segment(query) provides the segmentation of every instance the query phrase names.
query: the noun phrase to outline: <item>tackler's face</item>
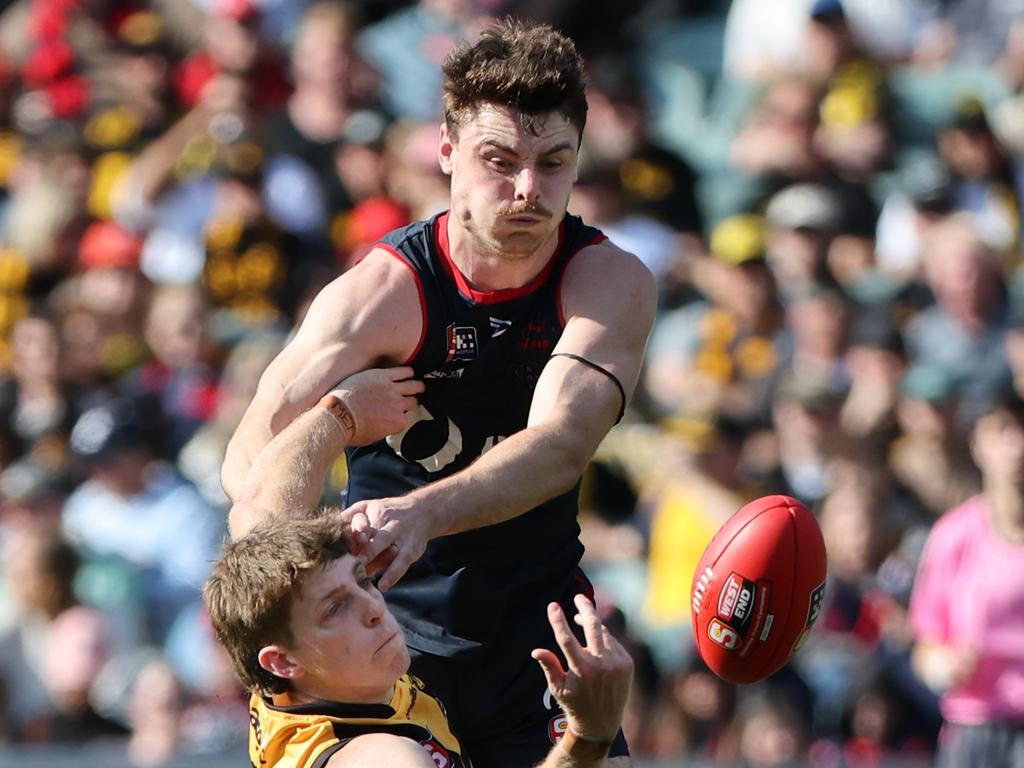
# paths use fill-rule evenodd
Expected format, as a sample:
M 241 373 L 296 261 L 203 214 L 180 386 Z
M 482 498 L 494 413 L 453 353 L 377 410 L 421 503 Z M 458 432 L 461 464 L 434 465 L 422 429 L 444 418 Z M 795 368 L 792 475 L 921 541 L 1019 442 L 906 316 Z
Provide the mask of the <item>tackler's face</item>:
M 565 214 L 571 190 L 576 179 L 579 132 L 563 114 L 554 112 L 534 116 L 522 114 L 505 106 L 483 104 L 474 115 L 464 120 L 453 130 L 443 125 L 438 158 L 443 171 L 451 177 L 451 214 L 479 246 L 491 253 L 513 260 L 526 259 L 557 237 L 557 230 Z
M 294 691 L 309 698 L 356 703 L 385 701 L 395 682 L 408 669 L 410 658 L 401 628 L 385 604 L 383 597 L 367 574 L 362 560 L 346 554 L 305 578 L 300 595 L 293 601 L 290 625 L 292 640 L 287 646 L 287 656 L 297 667 L 298 674 L 290 675 Z

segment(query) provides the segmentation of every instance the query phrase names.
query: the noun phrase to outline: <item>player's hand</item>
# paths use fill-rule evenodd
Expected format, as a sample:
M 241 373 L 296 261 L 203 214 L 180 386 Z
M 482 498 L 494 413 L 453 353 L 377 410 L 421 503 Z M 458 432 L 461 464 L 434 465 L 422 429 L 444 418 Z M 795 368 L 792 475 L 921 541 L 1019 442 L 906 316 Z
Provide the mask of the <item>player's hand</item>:
M 407 366 L 384 369 L 371 369 L 354 374 L 341 381 L 332 391 L 349 410 L 355 422 L 355 432 L 350 438 L 350 445 L 366 445 L 403 430 L 406 426 L 406 414 L 417 407 L 416 395 L 424 391 L 423 381 L 412 379 L 413 369 Z
M 619 731 L 632 680 L 633 662 L 630 656 L 598 618 L 593 603 L 583 595 L 576 595 L 575 602 L 578 612 L 574 619 L 584 630 L 586 646 L 581 646 L 569 627 L 564 613 L 558 603 L 548 605 L 548 618 L 558 643 L 567 661 L 568 669 L 563 668 L 557 655 L 550 649 L 535 649 L 531 655 L 542 666 L 550 690 L 566 714 L 569 726 L 577 736 L 594 741 L 612 741 Z
M 341 513 L 343 520 L 350 526 L 354 536 L 365 536 L 366 542 L 358 554 L 375 568 L 384 568 L 377 583 L 381 592 L 386 591 L 402 577 L 411 565 L 422 555 L 428 541 L 433 535 L 429 522 L 430 518 L 426 511 L 417 508 L 414 501 L 408 496 L 363 501 L 353 504 Z

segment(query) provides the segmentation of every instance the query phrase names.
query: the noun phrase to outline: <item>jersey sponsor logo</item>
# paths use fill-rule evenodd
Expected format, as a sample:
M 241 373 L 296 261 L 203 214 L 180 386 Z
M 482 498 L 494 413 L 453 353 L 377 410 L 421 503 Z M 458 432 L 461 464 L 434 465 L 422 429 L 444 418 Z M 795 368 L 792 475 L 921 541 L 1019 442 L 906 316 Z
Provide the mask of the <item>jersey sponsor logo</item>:
M 512 321 L 510 320 L 492 317 L 489 317 L 490 329 L 492 338 L 497 338 L 506 332 L 512 326 Z
M 549 331 L 543 323 L 535 323 L 531 322 L 526 324 L 521 331 L 517 343 L 518 347 L 523 350 L 545 350 L 550 349 L 553 344 L 553 340 L 549 335 Z
M 445 370 L 441 369 L 432 371 L 424 374 L 423 379 L 461 379 L 466 369 L 464 368 L 457 368 L 450 370 Z
M 447 354 L 446 361 L 451 362 L 456 360 L 471 361 L 476 359 L 478 351 L 476 328 L 472 326 L 459 326 L 452 324 L 447 327 Z

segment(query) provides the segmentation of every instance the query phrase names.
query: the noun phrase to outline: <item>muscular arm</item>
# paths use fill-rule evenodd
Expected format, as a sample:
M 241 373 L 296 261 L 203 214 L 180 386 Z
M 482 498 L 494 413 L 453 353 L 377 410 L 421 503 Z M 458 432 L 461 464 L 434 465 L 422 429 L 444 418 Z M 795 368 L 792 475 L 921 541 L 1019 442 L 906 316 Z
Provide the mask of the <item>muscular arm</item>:
M 274 436 L 347 375 L 378 365 L 399 364 L 410 357 L 419 340 L 422 318 L 419 296 L 411 270 L 385 251 L 374 251 L 362 262 L 325 287 L 315 299 L 295 337 L 269 366 L 261 378 L 255 395 L 228 445 L 221 473 L 222 484 L 231 501 L 239 500 L 251 464 L 262 449 Z
M 399 498 L 362 502 L 345 511 L 351 518 L 363 514 L 378 532 L 367 551 L 371 558 L 394 542 L 401 552 L 379 582 L 387 590 L 422 552 L 428 539 L 502 522 L 566 491 L 578 480 L 601 440 L 614 423 L 622 403 L 620 391 L 607 376 L 571 358 L 552 356 L 536 386 L 527 428 L 507 438 L 462 471 Z M 628 397 L 634 389 L 655 310 L 656 287 L 652 276 L 638 260 L 609 244 L 601 244 L 578 254 L 564 275 L 562 300 L 567 324 L 555 351 L 574 353 L 616 375 Z

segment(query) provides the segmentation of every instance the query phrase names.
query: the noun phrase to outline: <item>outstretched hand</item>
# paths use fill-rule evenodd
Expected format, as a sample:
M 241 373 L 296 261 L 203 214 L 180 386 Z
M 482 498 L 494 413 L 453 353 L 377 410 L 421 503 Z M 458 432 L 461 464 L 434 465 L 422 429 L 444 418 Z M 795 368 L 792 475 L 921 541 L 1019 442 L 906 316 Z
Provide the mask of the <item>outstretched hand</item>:
M 576 595 L 575 604 L 579 612 L 574 617 L 575 622 L 583 628 L 586 645 L 582 646 L 570 629 L 564 612 L 556 602 L 548 605 L 548 618 L 558 643 L 566 659 L 568 668 L 563 668 L 558 656 L 550 649 L 535 649 L 531 655 L 542 667 L 551 692 L 567 716 L 569 728 L 580 738 L 600 742 L 610 742 L 618 734 L 632 679 L 633 662 L 628 653 L 601 622 L 591 601 L 583 595 Z

